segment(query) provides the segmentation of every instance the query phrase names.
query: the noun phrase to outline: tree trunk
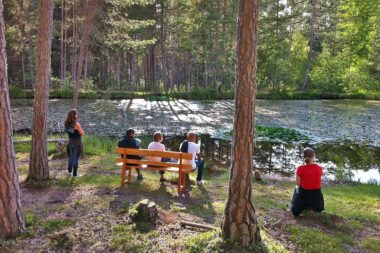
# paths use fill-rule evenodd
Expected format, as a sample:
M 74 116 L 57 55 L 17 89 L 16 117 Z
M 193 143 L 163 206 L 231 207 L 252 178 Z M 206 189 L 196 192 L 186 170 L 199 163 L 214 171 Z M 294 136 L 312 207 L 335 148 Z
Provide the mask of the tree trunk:
M 54 0 L 41 0 L 39 7 L 39 23 L 37 39 L 36 80 L 34 100 L 33 126 L 32 135 L 32 144 L 29 167 L 28 181 L 44 181 L 49 179 L 49 175 L 47 141 L 47 129 L 49 86 L 51 67 L 51 47 L 53 24 L 53 16 Z
M 312 14 L 311 12 L 310 21 L 310 35 L 309 48 L 308 63 L 307 68 L 305 72 L 302 88 L 303 91 L 305 91 L 307 87 L 309 74 L 311 69 L 313 57 L 313 53 L 316 36 L 315 31 L 316 14 L 317 0 L 311 0 Z
M 60 45 L 60 79 L 63 81 L 65 78 L 65 36 L 65 29 L 66 31 L 65 24 L 65 0 L 61 0 L 61 26 Z
M 0 192 L 0 238 L 6 238 L 13 237 L 24 231 L 25 227 L 21 208 L 19 184 L 18 176 L 15 161 L 15 157 L 12 136 L 12 127 L 10 113 L 10 105 L 8 87 L 7 64 L 6 50 L 5 33 L 3 10 L 3 5 L 2 0 L 0 0 L 0 179 L 1 183 Z
M 86 53 L 88 48 L 89 40 L 89 36 L 93 26 L 93 20 L 96 14 L 96 1 L 98 0 L 87 0 L 84 6 L 83 12 L 87 14 L 86 15 L 84 23 L 82 30 L 82 35 L 80 45 L 79 57 L 76 75 L 75 78 L 74 95 L 73 97 L 72 108 L 77 108 L 78 99 L 80 86 L 80 81 L 83 67 L 83 63 L 85 59 Z
M 230 239 L 234 242 L 240 243 L 244 248 L 257 243 L 261 240 L 255 210 L 252 203 L 252 172 L 253 144 L 255 120 L 256 77 L 257 41 L 258 0 L 240 0 L 239 5 L 239 11 L 237 49 L 238 64 L 235 106 L 234 124 L 232 148 L 232 159 L 228 197 L 223 219 L 222 224 L 222 232 L 225 239 Z

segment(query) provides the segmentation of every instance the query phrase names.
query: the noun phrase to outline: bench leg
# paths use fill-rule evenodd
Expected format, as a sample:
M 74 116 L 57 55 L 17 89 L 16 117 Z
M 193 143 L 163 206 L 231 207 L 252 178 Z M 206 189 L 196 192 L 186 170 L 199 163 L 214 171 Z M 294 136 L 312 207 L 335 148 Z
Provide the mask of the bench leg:
M 181 188 L 182 186 L 182 191 L 185 191 L 186 189 L 186 175 L 188 174 L 184 173 L 183 172 L 181 179 L 182 177 Z
M 121 186 L 124 187 L 125 185 L 126 170 L 126 169 L 124 166 L 122 169 L 121 182 Z
M 128 174 L 128 182 L 129 184 L 132 180 L 132 168 L 130 168 Z
M 180 194 L 181 190 L 182 176 L 183 176 L 182 173 L 179 173 L 178 184 L 178 194 Z

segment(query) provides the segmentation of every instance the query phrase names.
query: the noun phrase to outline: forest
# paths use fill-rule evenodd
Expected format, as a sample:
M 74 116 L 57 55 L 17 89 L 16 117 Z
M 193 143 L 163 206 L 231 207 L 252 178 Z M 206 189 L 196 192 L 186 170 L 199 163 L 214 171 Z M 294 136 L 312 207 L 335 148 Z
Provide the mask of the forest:
M 88 2 L 76 0 L 55 1 L 53 18 L 52 73 L 51 89 L 58 89 L 68 92 L 67 98 L 71 97 L 73 83 L 81 82 L 81 92 L 98 90 L 107 91 L 113 90 L 163 92 L 221 92 L 233 94 L 236 80 L 236 55 L 237 1 L 217 0 L 185 0 L 175 1 L 153 0 L 93 0 Z M 377 94 L 380 89 L 380 6 L 377 0 L 312 0 L 308 1 L 286 0 L 261 0 L 259 11 L 258 65 L 257 80 L 259 93 L 280 93 L 303 92 L 323 94 Z M 32 89 L 35 85 L 37 20 L 38 1 L 32 0 L 4 0 L 9 78 L 12 95 L 23 89 Z
M 241 0 L 237 1 L 213 0 L 0 0 L 0 252 L 113 252 L 256 253 L 379 253 L 380 248 L 380 2 L 373 0 Z

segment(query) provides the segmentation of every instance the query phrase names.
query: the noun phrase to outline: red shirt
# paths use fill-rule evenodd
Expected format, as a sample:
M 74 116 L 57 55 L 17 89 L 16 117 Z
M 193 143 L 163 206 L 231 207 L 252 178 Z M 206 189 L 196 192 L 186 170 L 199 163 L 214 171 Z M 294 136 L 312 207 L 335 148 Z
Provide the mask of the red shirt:
M 321 178 L 323 174 L 322 168 L 317 164 L 308 164 L 299 166 L 296 172 L 297 176 L 301 178 L 301 184 L 300 186 L 304 189 L 311 190 L 320 189 L 321 187 Z

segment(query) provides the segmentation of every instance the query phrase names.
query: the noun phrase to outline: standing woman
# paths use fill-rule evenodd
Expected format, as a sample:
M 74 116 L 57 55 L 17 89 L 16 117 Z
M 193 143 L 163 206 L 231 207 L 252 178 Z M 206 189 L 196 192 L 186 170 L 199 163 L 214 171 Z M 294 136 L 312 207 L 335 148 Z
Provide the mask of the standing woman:
M 321 178 L 323 174 L 322 168 L 318 164 L 314 163 L 315 158 L 315 154 L 312 148 L 306 148 L 303 150 L 304 160 L 305 164 L 298 167 L 296 174 L 296 182 L 297 186 L 294 194 L 291 208 L 293 215 L 297 216 L 304 210 L 309 209 L 318 212 L 322 212 L 324 209 L 324 202 L 323 195 L 321 191 Z
M 78 177 L 78 167 L 79 157 L 83 155 L 83 146 L 81 138 L 84 134 L 84 132 L 79 123 L 77 122 L 78 118 L 78 114 L 76 110 L 77 109 L 73 109 L 68 112 L 67 118 L 65 122 L 65 130 L 68 134 L 69 138 L 68 149 L 69 156 L 68 167 L 68 173 L 70 176 L 72 172 L 74 177 Z

